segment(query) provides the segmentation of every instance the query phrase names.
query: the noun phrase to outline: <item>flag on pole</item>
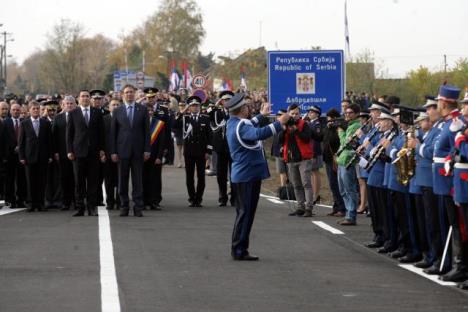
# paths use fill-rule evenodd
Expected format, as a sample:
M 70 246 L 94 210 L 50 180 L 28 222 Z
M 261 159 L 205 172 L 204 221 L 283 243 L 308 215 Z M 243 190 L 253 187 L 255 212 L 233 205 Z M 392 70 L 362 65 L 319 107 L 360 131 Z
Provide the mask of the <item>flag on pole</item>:
M 241 67 L 240 72 L 240 87 L 243 91 L 247 91 L 247 85 L 246 81 L 245 74 L 243 67 Z
M 348 26 L 347 7 L 347 0 L 345 0 L 345 42 L 346 50 L 348 58 L 350 58 L 351 55 L 350 50 L 349 31 Z
M 172 64 L 172 68 L 170 78 L 170 85 L 169 90 L 172 91 L 177 91 L 179 88 L 180 83 L 180 79 L 178 74 L 176 70 L 175 62 L 173 60 Z
M 190 94 L 192 90 L 192 76 L 190 72 L 189 67 L 187 63 L 184 63 L 183 66 L 183 80 L 182 87 L 187 89 Z

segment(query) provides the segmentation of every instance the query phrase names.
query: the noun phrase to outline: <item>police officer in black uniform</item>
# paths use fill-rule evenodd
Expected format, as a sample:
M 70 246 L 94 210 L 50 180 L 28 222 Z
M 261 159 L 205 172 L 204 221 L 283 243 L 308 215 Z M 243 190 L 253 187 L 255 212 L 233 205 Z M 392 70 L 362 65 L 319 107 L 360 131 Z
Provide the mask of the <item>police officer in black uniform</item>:
M 212 133 L 212 141 L 213 149 L 216 153 L 217 157 L 216 167 L 217 179 L 219 190 L 219 206 L 221 207 L 226 206 L 228 199 L 227 187 L 228 177 L 228 173 L 230 170 L 232 161 L 230 154 L 226 136 L 226 123 L 229 117 L 227 110 L 224 107 L 224 103 L 226 102 L 234 96 L 233 92 L 227 90 L 220 92 L 218 100 L 214 108 L 209 108 L 208 111 L 210 118 Z M 235 195 L 232 186 L 231 189 L 231 206 L 234 206 Z
M 205 162 L 212 150 L 211 141 L 212 134 L 211 132 L 209 116 L 200 114 L 201 99 L 197 96 L 192 96 L 187 99 L 187 107 L 183 112 L 178 114 L 176 118 L 174 128 L 182 128 L 184 143 L 184 153 L 186 177 L 186 182 L 189 198 L 190 207 L 201 207 L 205 185 Z M 197 185 L 195 189 L 194 179 L 195 167 L 197 171 Z

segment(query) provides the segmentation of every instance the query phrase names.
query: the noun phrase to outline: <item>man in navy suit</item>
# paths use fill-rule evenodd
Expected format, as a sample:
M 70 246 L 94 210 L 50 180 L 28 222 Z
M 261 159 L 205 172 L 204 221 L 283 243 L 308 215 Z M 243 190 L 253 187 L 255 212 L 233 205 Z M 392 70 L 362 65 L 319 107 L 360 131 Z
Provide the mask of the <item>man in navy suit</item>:
M 135 103 L 135 88 L 131 85 L 125 85 L 123 89 L 123 102 L 125 103 L 114 110 L 111 125 L 111 140 L 110 144 L 112 161 L 118 162 L 119 170 L 119 192 L 122 210 L 120 216 L 128 216 L 129 212 L 129 198 L 128 194 L 129 174 L 131 169 L 132 175 L 132 199 L 134 203 L 134 215 L 138 217 L 143 217 L 142 211 L 144 207 L 142 182 L 143 180 L 143 162 L 150 158 L 150 150 L 149 118 L 146 106 Z

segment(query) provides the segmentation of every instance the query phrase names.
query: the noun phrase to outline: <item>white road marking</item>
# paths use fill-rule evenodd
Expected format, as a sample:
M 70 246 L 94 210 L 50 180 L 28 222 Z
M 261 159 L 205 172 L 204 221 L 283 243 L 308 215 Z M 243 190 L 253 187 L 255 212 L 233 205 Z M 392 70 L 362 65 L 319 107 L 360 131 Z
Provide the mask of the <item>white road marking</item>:
M 25 208 L 18 208 L 10 209 L 12 208 L 3 207 L 0 211 L 0 216 L 3 215 L 4 215 L 17 212 L 20 211 L 27 209 Z
M 109 216 L 105 207 L 98 207 L 99 231 L 100 261 L 101 300 L 101 310 L 104 312 L 121 312 L 120 305 L 116 272 L 115 268 L 113 248 L 111 234 Z
M 284 202 L 280 200 L 272 198 L 267 198 L 268 201 L 278 204 L 284 204 Z
M 345 233 L 329 225 L 324 222 L 320 221 L 310 221 L 314 224 L 322 228 L 323 229 L 328 231 L 332 233 L 333 234 L 341 235 L 345 234 Z
M 445 286 L 456 286 L 456 283 L 452 282 L 445 282 L 438 279 L 438 275 L 429 275 L 424 273 L 423 270 L 424 269 L 417 268 L 410 264 L 399 264 L 400 267 L 410 271 L 416 274 L 426 278 L 440 285 Z

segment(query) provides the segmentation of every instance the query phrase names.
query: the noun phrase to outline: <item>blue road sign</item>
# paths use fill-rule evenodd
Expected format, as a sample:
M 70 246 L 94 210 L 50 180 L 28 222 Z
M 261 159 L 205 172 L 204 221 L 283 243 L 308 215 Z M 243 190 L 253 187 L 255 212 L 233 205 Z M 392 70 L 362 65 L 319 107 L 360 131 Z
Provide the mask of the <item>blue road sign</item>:
M 323 113 L 332 108 L 336 108 L 340 111 L 340 104 L 344 94 L 345 82 L 343 50 L 318 50 L 316 51 L 268 51 L 268 90 L 269 100 L 275 113 L 280 109 L 285 109 L 290 105 L 295 103 L 301 106 L 302 112 L 306 111 L 312 104 L 321 107 Z

